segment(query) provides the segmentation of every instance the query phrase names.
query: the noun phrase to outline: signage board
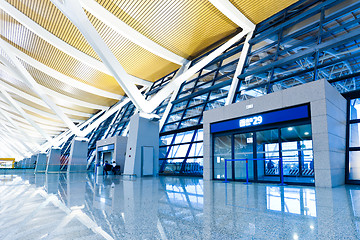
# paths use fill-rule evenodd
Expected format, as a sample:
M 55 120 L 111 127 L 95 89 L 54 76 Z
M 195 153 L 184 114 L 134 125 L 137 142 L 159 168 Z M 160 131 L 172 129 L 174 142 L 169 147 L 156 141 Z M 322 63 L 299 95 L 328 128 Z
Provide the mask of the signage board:
M 222 132 L 226 131 L 252 127 L 259 126 L 276 123 L 284 122 L 294 120 L 309 118 L 310 117 L 309 110 L 309 106 L 307 105 L 300 106 L 289 108 L 268 112 L 257 114 L 245 117 L 238 118 L 216 123 L 211 123 L 211 133 Z

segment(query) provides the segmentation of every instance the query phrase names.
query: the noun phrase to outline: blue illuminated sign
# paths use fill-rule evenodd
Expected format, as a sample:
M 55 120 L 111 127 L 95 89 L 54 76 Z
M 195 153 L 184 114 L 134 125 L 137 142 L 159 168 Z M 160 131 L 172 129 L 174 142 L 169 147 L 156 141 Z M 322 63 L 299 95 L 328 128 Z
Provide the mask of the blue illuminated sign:
M 271 112 L 267 112 L 265 113 L 252 116 L 239 118 L 217 123 L 211 124 L 211 133 L 221 132 L 226 131 L 232 130 L 269 124 L 282 122 L 294 120 L 301 119 L 309 118 L 309 112 L 308 105 L 304 105 L 302 106 L 294 107 Z

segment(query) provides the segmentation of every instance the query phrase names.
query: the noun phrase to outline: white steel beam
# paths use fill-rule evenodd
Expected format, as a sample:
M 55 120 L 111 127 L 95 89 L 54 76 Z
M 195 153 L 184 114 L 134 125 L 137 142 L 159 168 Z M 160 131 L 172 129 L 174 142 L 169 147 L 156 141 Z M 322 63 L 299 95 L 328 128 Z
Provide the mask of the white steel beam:
M 2 41 L 2 45 L 6 47 L 15 55 L 19 58 L 46 74 L 66 84 L 79 89 L 102 97 L 119 100 L 122 96 L 117 94 L 106 91 L 81 82 L 68 76 L 57 71 L 51 68 L 29 56 L 10 44 L 5 41 Z
M 251 32 L 249 32 L 245 40 L 239 59 L 233 78 L 226 100 L 225 105 L 227 105 L 231 104 L 234 98 L 237 86 L 238 86 L 239 82 L 238 76 L 242 73 L 244 65 L 245 65 L 246 57 L 247 57 L 250 45 L 249 42 L 251 39 L 253 35 L 253 31 Z
M 90 56 L 67 43 L 51 33 L 35 22 L 5 0 L 0 0 L 0 8 L 23 25 L 28 29 L 44 40 L 65 53 L 90 67 L 109 75 L 111 74 L 104 64 L 100 61 Z M 139 77 L 132 76 L 132 80 L 136 84 L 146 86 L 151 86 L 152 82 L 138 78 Z
M 242 13 L 228 0 L 209 0 L 215 7 L 233 22 L 246 31 L 253 31 L 255 28 L 255 24 L 252 22 Z
M 132 42 L 151 52 L 156 55 L 176 64 L 180 65 L 187 64 L 188 60 L 170 51 L 165 48 L 154 42 L 131 27 L 116 17 L 101 5 L 93 0 L 80 0 L 82 7 L 88 11 L 97 18 L 99 19 L 115 31 Z
M 63 112 L 56 104 L 54 104 L 52 100 L 45 94 L 40 86 L 33 78 L 30 74 L 21 63 L 17 57 L 5 46 L 4 45 L 4 40 L 0 39 L 0 47 L 7 55 L 15 66 L 19 73 L 22 77 L 22 80 L 26 82 L 34 91 L 50 108 L 75 134 L 78 134 L 79 130 L 75 125 Z
M 4 141 L 2 141 L 4 145 L 8 147 L 9 150 L 10 148 L 13 152 L 17 152 L 20 156 L 25 157 L 25 155 L 22 151 L 21 153 L 20 151 L 16 146 L 15 147 L 11 141 L 9 141 L 1 135 L 0 134 L 0 138 Z
M 146 109 L 146 101 L 144 97 L 134 84 L 130 80 L 129 74 L 125 71 L 111 51 L 105 43 L 89 20 L 84 11 L 78 0 L 71 0 L 73 1 L 66 0 L 61 2 L 57 0 L 51 0 L 53 4 L 59 8 L 65 16 L 67 16 L 72 22 L 79 30 L 83 34 L 85 38 L 93 48 L 98 55 L 120 85 L 131 100 L 133 101 L 134 105 L 140 109 Z
M 24 142 L 15 135 L 4 123 L 0 122 L 1 126 L 2 125 L 5 130 L 4 130 L 0 128 L 0 133 L 1 131 L 3 135 L 7 135 L 10 139 L 11 137 L 12 139 L 17 141 L 27 149 L 30 153 L 34 153 L 34 151 Z
M 12 98 L 5 90 L 0 87 L 0 91 L 3 95 L 5 101 L 9 103 L 12 107 L 16 109 L 18 113 L 30 123 L 44 138 L 51 142 L 52 141 L 51 137 L 46 134 L 28 115 L 16 102 L 16 101 L 12 99 Z
M 0 108 L 0 115 L 4 117 L 7 121 L 9 123 L 23 135 L 29 142 L 33 142 L 33 141 L 30 137 L 16 122 L 17 121 L 15 121 L 11 118 Z M 36 144 L 36 147 L 40 147 L 40 145 L 35 142 L 34 144 Z

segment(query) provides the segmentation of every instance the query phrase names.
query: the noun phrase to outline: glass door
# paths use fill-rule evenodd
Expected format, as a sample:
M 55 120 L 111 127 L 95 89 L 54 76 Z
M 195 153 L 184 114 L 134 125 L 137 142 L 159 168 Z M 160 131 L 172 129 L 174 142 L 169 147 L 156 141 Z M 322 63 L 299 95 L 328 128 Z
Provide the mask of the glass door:
M 279 129 L 273 129 L 269 130 L 260 131 L 256 132 L 256 143 L 257 157 L 258 161 L 257 162 L 257 172 L 258 180 L 263 181 L 279 181 Z
M 218 136 L 214 138 L 214 163 L 213 161 L 214 167 L 214 179 L 224 179 L 225 177 L 225 159 L 232 159 L 232 152 L 231 135 L 227 135 L 225 136 Z M 232 164 L 231 162 L 227 162 L 227 178 L 231 179 L 232 177 Z
M 234 175 L 236 180 L 245 180 L 246 178 L 246 159 L 250 159 L 248 161 L 248 174 L 249 180 L 253 180 L 254 178 L 254 167 L 256 164 L 253 160 L 253 139 L 253 133 L 244 133 L 240 134 L 235 134 L 234 137 L 234 158 L 240 160 L 234 162 Z
M 314 165 L 312 145 L 312 139 L 311 124 L 306 125 L 292 126 L 284 128 L 281 128 L 281 154 L 283 161 L 283 170 L 286 182 L 293 182 L 314 183 Z M 310 178 L 303 178 L 308 177 Z

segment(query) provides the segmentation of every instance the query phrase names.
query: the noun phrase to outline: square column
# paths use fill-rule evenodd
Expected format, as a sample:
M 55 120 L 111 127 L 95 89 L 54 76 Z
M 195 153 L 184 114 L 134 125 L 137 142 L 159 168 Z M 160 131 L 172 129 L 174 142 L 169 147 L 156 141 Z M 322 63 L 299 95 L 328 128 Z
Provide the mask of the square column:
M 32 155 L 28 163 L 28 166 L 26 167 L 30 168 L 35 169 L 35 167 L 37 159 L 37 155 Z
M 46 173 L 58 173 L 60 170 L 60 163 L 61 149 L 59 148 L 51 148 L 49 154 L 46 169 Z
M 88 139 L 75 137 L 72 141 L 72 142 L 69 159 L 67 170 L 68 174 L 70 172 L 86 172 L 87 170 L 87 163 L 88 143 Z
M 40 172 L 44 173 L 46 170 L 47 161 L 47 157 L 46 153 L 39 153 L 37 157 L 35 169 L 35 173 L 40 173 Z
M 155 176 L 158 174 L 159 162 L 159 125 L 158 116 L 153 114 L 145 114 L 141 113 L 133 115 L 130 120 L 129 133 L 126 152 L 124 171 L 124 174 L 128 175 L 145 176 Z

